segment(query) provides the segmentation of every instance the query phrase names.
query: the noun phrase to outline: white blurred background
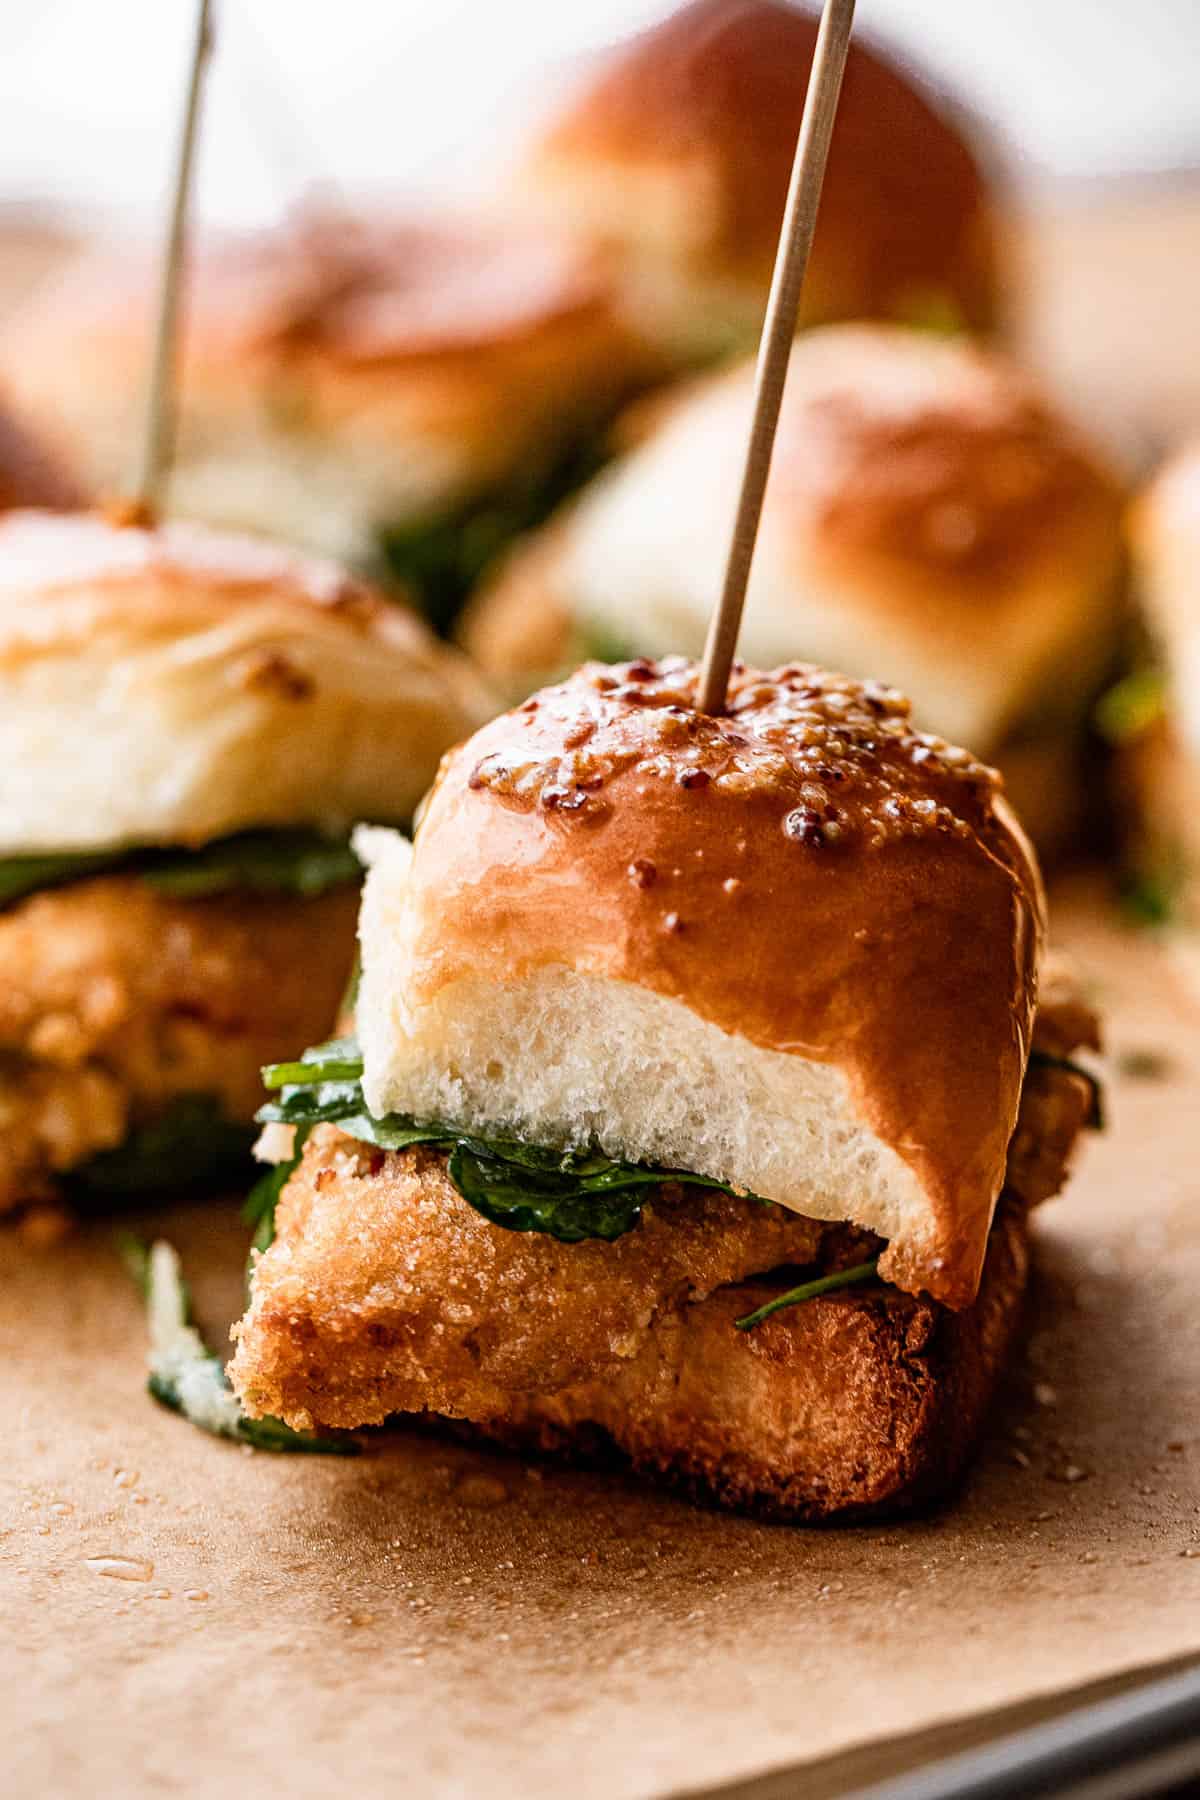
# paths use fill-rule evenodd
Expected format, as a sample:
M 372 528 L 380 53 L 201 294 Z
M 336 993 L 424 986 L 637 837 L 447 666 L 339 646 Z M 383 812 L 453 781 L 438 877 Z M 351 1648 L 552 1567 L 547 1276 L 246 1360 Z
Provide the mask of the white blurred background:
M 224 0 L 204 134 L 197 207 L 213 223 L 246 225 L 272 216 L 317 180 L 346 186 L 433 189 L 486 176 L 501 142 L 554 93 L 572 56 L 635 28 L 665 9 L 661 0 L 279 0 Z M 1200 168 L 1200 0 L 859 0 L 857 29 L 899 49 L 975 105 L 997 127 L 1024 182 L 1035 191 L 1078 179 Z M 134 220 L 157 207 L 193 13 L 192 0 L 5 0 L 0 9 L 0 205 L 49 202 L 84 222 Z

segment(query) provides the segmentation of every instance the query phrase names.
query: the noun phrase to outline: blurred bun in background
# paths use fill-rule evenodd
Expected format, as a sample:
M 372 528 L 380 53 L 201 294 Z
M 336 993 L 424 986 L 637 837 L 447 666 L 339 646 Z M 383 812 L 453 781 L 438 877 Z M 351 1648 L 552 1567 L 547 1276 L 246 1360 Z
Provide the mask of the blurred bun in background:
M 835 326 L 801 335 L 794 346 L 740 639 L 741 653 L 764 668 L 803 657 L 860 677 L 873 672 L 912 695 L 918 722 L 1002 766 L 1016 808 L 1041 846 L 1054 849 L 1073 834 L 1081 813 L 1079 759 L 1090 706 L 1112 667 L 1123 611 L 1121 501 L 1116 483 L 1089 446 L 1004 356 L 976 346 L 894 326 Z M 585 654 L 699 654 L 721 581 L 752 401 L 754 366 L 747 361 L 695 382 L 668 404 L 643 442 L 511 556 L 466 615 L 463 640 L 485 669 L 516 691 Z
M 177 522 L 142 530 L 93 515 L 13 512 L 0 521 L 0 1025 L 0 1211 L 74 1194 L 215 1185 L 245 1175 L 263 1064 L 331 1025 L 354 962 L 358 869 L 345 834 L 362 817 L 408 820 L 448 747 L 491 715 L 492 701 L 466 663 L 409 616 L 330 564 L 288 555 L 263 543 Z
M 533 232 L 469 222 L 307 214 L 259 236 L 224 241 L 199 254 L 191 271 L 184 328 L 178 443 L 169 496 L 176 512 L 226 529 L 248 529 L 395 576 L 437 620 L 448 617 L 498 544 L 540 516 L 591 457 L 590 437 L 637 381 L 640 357 L 616 315 L 607 278 L 585 248 Z M 28 303 L 0 335 L 0 369 L 33 418 L 65 438 L 96 487 L 112 490 L 126 476 L 138 425 L 154 296 L 153 258 L 108 247 L 87 255 Z
M 605 244 L 620 277 L 627 310 L 638 331 L 668 363 L 696 361 L 752 346 L 763 314 L 817 33 L 817 16 L 779 0 L 694 0 L 603 57 L 530 145 L 514 176 L 509 200 L 516 210 Z M 856 38 L 850 52 L 804 296 L 803 324 L 869 317 L 988 331 L 998 320 L 999 261 L 992 196 L 966 127 L 906 71 Z

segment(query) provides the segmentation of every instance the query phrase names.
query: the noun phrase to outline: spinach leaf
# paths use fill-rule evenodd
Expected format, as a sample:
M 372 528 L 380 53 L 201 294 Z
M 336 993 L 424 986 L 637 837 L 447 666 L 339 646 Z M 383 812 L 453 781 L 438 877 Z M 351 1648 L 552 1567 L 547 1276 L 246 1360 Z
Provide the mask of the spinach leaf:
M 69 853 L 7 857 L 0 860 L 0 906 L 11 904 L 31 893 L 118 869 L 125 865 L 129 852 L 114 851 L 88 854 Z
M 148 1247 L 128 1236 L 119 1242 L 123 1257 L 145 1298 L 150 1332 L 150 1370 L 146 1387 L 153 1398 L 168 1409 L 178 1412 L 199 1429 L 264 1451 L 356 1455 L 359 1447 L 352 1439 L 325 1437 L 296 1432 L 277 1419 L 250 1419 L 230 1387 L 221 1359 L 208 1349 L 192 1322 L 190 1299 L 176 1251 L 162 1240 Z
M 666 1178 L 659 1172 L 608 1163 L 597 1175 L 557 1174 L 531 1167 L 526 1158 L 511 1158 L 489 1143 L 459 1139 L 451 1151 L 448 1173 L 461 1195 L 486 1219 L 509 1230 L 542 1232 L 568 1244 L 594 1238 L 611 1241 L 632 1229 L 640 1219 L 645 1189 Z
M 285 893 L 306 898 L 315 897 L 335 887 L 359 882 L 362 870 L 348 840 L 327 838 L 313 831 L 251 831 L 222 839 L 191 852 L 147 852 L 147 862 L 137 871 L 159 891 L 181 898 L 197 898 L 235 890 L 266 893 Z
M 1172 858 L 1128 870 L 1121 878 L 1118 889 L 1118 899 L 1125 916 L 1135 925 L 1155 928 L 1169 926 L 1176 921 L 1180 911 L 1185 879 L 1180 858 Z
M 178 847 L 120 849 L 109 852 L 11 857 L 0 860 L 0 906 L 11 904 L 34 892 L 112 872 L 135 874 L 159 891 L 186 900 L 234 891 L 290 894 L 312 898 L 335 887 L 359 882 L 361 870 L 347 839 L 330 839 L 312 830 L 275 831 L 265 830 L 236 834 L 194 849 Z
M 246 1176 L 254 1134 L 251 1125 L 230 1121 L 214 1095 L 186 1093 L 173 1100 L 161 1116 L 135 1128 L 121 1145 L 96 1155 L 69 1174 L 66 1185 L 76 1204 L 100 1204 L 167 1191 L 209 1191 L 238 1185 Z
M 378 536 L 382 561 L 390 575 L 409 589 L 418 607 L 437 632 L 448 634 L 465 602 L 483 576 L 515 539 L 544 522 L 562 501 L 582 487 L 604 465 L 608 452 L 600 434 L 579 436 L 546 461 L 530 465 L 524 480 L 509 482 L 504 489 L 476 495 L 444 511 L 383 529 Z
M 813 1279 L 781 1294 L 749 1314 L 735 1321 L 736 1329 L 743 1331 L 750 1330 L 780 1310 L 798 1305 L 823 1294 L 868 1280 L 876 1275 L 878 1258 L 852 1267 Z
M 1143 666 L 1126 675 L 1105 692 L 1097 702 L 1094 715 L 1096 726 L 1101 736 L 1110 744 L 1120 746 L 1133 742 L 1144 735 L 1165 716 L 1167 705 L 1166 676 L 1162 669 L 1152 666 Z
M 354 1039 L 341 1038 L 305 1052 L 298 1062 L 272 1065 L 264 1070 L 265 1085 L 279 1090 L 279 1098 L 264 1105 L 257 1114 L 259 1121 L 295 1125 L 298 1135 L 320 1122 L 336 1123 L 347 1134 L 389 1151 L 425 1144 L 449 1148 L 448 1176 L 464 1199 L 493 1224 L 515 1231 L 540 1231 L 570 1244 L 594 1238 L 612 1241 L 637 1225 L 648 1190 L 668 1180 L 734 1193 L 728 1184 L 695 1174 L 615 1161 L 598 1150 L 560 1150 L 531 1145 L 511 1137 L 485 1138 L 439 1122 L 421 1122 L 397 1113 L 378 1118 L 367 1109 L 361 1090 L 361 1062 Z
M 291 1155 L 266 1171 L 252 1187 L 242 1207 L 242 1219 L 252 1230 L 251 1249 L 264 1252 L 274 1240 L 276 1232 L 276 1212 L 278 1201 L 285 1186 L 299 1164 L 308 1132 L 308 1127 L 297 1126 L 295 1130 Z M 254 1256 L 250 1256 L 247 1269 L 247 1293 L 251 1284 Z

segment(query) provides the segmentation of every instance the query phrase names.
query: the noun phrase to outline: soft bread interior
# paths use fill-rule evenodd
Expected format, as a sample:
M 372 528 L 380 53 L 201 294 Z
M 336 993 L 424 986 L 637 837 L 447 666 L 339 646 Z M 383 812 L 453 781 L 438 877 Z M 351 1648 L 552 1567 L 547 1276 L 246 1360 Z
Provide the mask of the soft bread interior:
M 524 978 L 498 983 L 474 977 L 456 981 L 414 1004 L 411 989 L 411 921 L 404 903 L 408 846 L 393 833 L 361 832 L 355 842 L 371 861 L 360 928 L 363 964 L 356 1017 L 365 1061 L 364 1094 L 373 1113 L 399 1112 L 489 1132 L 509 1132 L 545 1146 L 598 1144 L 609 1156 L 707 1175 L 819 1219 L 851 1221 L 884 1237 L 905 1255 L 929 1254 L 931 1219 L 927 1200 L 907 1164 L 874 1134 L 857 1109 L 845 1076 L 836 1068 L 796 1054 L 765 1050 L 702 1019 L 685 1004 L 629 983 L 548 964 Z
M 1107 538 L 1085 552 L 1068 545 L 1056 560 L 1032 546 L 1003 606 L 965 579 L 952 617 L 953 653 L 948 655 L 946 607 L 934 609 L 909 576 L 881 575 L 860 555 L 858 572 L 828 569 L 777 485 L 775 505 L 768 495 L 741 627 L 740 652 L 747 661 L 768 669 L 798 657 L 853 674 L 878 673 L 912 697 L 921 725 L 990 755 L 1015 722 L 1046 697 L 1063 712 L 1078 712 L 1097 683 L 1112 650 L 1113 562 Z M 651 441 L 594 483 L 572 517 L 551 577 L 555 596 L 586 635 L 631 646 L 639 655 L 700 654 L 719 586 L 736 493 L 735 447 L 744 441 L 750 389 L 739 373 L 699 392 Z

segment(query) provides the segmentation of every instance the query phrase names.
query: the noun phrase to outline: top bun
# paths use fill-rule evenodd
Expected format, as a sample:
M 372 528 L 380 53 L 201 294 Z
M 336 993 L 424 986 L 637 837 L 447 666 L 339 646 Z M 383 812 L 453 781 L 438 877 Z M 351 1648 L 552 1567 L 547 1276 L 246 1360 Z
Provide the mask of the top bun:
M 588 251 L 537 232 L 502 232 L 478 222 L 305 216 L 273 232 L 209 246 L 191 269 L 182 340 L 179 434 L 172 477 L 173 509 L 224 528 L 252 528 L 353 561 L 370 553 L 373 531 L 434 513 L 555 452 L 563 434 L 609 408 L 634 377 L 633 343 L 616 319 L 610 283 Z M 142 253 L 91 253 L 32 301 L 0 337 L 0 371 L 35 418 L 63 432 L 101 492 L 119 489 L 136 435 L 154 293 L 154 266 Z
M 672 359 L 717 353 L 752 344 L 763 314 L 817 34 L 817 17 L 781 0 L 695 0 L 609 53 L 533 144 L 516 175 L 514 202 L 608 244 L 627 279 L 629 305 L 646 334 Z M 869 317 L 990 327 L 997 307 L 991 204 L 981 169 L 956 124 L 932 106 L 910 76 L 856 39 L 851 45 L 804 295 L 804 322 Z
M 369 1106 L 517 1133 L 542 1144 L 599 1143 L 608 1154 L 716 1177 L 821 1219 L 848 1219 L 890 1240 L 881 1269 L 894 1282 L 962 1307 L 974 1296 L 1018 1105 L 1034 1016 L 1044 904 L 1033 854 L 988 771 L 965 752 L 915 731 L 901 696 L 797 664 L 766 674 L 736 664 L 724 717 L 695 711 L 696 665 L 677 659 L 585 668 L 490 724 L 445 761 L 412 850 L 392 833 L 361 833 L 367 861 L 358 1016 Z
M 359 817 L 408 819 L 435 772 L 441 753 L 490 715 L 489 697 L 466 664 L 411 617 L 327 564 L 300 560 L 254 540 L 222 537 L 198 527 L 122 528 L 96 516 L 17 512 L 0 523 L 0 855 L 105 849 L 142 844 L 193 844 L 250 827 L 311 826 L 340 830 Z
M 962 341 L 887 326 L 841 326 L 804 334 L 793 348 L 740 638 L 746 656 L 765 667 L 798 655 L 860 675 L 880 670 L 913 698 L 919 720 L 991 757 L 1014 726 L 1039 710 L 1057 718 L 1085 707 L 1112 654 L 1121 566 L 1121 502 L 1116 483 L 1089 447 L 1007 358 Z M 468 618 L 464 641 L 497 678 L 531 677 L 568 658 L 576 642 L 614 644 L 626 652 L 699 654 L 719 589 L 753 400 L 754 368 L 748 362 L 694 384 L 632 453 L 595 482 L 563 519 L 516 551 Z

